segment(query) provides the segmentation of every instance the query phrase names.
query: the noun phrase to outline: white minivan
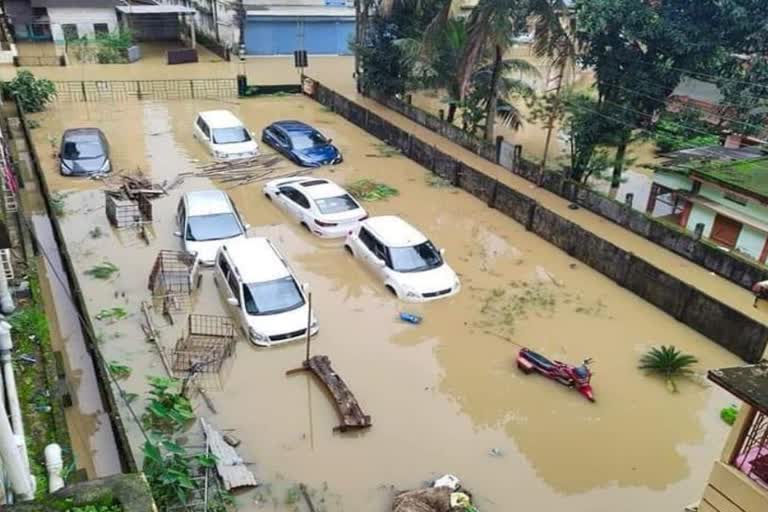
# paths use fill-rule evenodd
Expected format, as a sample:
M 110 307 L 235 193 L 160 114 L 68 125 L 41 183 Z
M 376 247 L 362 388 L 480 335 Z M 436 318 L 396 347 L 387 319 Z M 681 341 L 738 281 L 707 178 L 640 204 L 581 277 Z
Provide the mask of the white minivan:
M 201 141 L 211 155 L 217 160 L 225 160 L 255 157 L 259 154 L 257 143 L 252 134 L 236 116 L 227 110 L 201 111 L 197 116 L 193 126 L 193 133 L 196 138 Z
M 221 246 L 217 254 L 214 272 L 214 280 L 221 294 L 225 297 L 232 317 L 251 342 L 260 346 L 269 346 L 305 338 L 308 324 L 308 307 L 304 286 L 300 285 L 287 262 L 268 239 L 263 237 L 255 237 L 228 241 Z M 317 321 L 313 313 L 309 322 L 310 335 L 315 335 L 319 329 Z
M 225 241 L 240 238 L 245 238 L 249 226 L 243 222 L 232 201 L 225 192 L 218 190 L 205 190 L 185 193 L 178 204 L 176 221 L 178 229 L 174 234 L 181 239 L 184 250 L 189 253 L 196 253 L 198 259 L 202 265 L 210 266 L 214 264 L 216 253 L 220 245 Z
M 450 266 L 443 260 L 443 250 L 438 250 L 431 241 L 415 228 L 397 216 L 382 216 L 365 219 L 346 237 L 345 247 L 350 254 L 359 259 L 384 282 L 385 287 L 402 300 L 409 302 L 424 302 L 455 295 L 460 289 L 459 278 Z

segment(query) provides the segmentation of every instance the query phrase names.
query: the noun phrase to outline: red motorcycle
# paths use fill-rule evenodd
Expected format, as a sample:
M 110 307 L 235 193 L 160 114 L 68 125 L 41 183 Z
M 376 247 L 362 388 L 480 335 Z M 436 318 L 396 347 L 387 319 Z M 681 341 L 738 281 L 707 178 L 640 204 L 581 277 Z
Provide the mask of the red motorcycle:
M 520 370 L 527 374 L 537 372 L 542 375 L 569 387 L 575 388 L 578 392 L 591 401 L 595 401 L 592 389 L 590 382 L 592 374 L 589 366 L 591 359 L 587 359 L 579 366 L 574 366 L 554 360 L 551 360 L 546 357 L 527 348 L 522 348 L 517 357 L 517 365 Z

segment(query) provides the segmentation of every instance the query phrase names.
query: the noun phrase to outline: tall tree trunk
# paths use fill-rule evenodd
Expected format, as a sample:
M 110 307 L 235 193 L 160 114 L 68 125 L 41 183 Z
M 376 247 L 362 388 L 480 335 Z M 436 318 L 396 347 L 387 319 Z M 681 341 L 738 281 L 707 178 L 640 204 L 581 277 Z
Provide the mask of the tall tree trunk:
M 452 124 L 454 121 L 457 108 L 457 104 L 455 101 L 451 101 L 449 104 L 446 121 Z
M 495 133 L 494 133 L 498 99 L 498 84 L 500 76 L 502 60 L 502 50 L 500 45 L 495 45 L 495 54 L 491 79 L 489 97 L 488 96 L 485 135 L 486 140 L 493 141 Z
M 564 73 L 565 75 L 565 60 L 559 67 L 556 85 L 554 93 L 556 102 L 548 119 L 547 126 L 547 131 L 541 164 L 541 168 L 545 170 L 547 161 L 549 149 L 557 111 L 559 108 L 560 96 L 562 88 Z
M 611 182 L 611 190 L 615 195 L 621 183 L 621 175 L 623 171 L 627 145 L 627 141 L 623 138 L 617 148 Z

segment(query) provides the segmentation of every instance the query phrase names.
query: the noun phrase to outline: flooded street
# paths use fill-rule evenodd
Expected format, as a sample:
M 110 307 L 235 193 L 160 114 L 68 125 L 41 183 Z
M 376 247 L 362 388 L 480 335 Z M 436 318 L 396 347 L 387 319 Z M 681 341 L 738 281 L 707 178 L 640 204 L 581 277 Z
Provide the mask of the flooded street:
M 153 241 L 148 247 L 133 230 L 114 231 L 105 217 L 102 182 L 60 177 L 55 171 L 53 145 L 67 127 L 98 126 L 109 138 L 115 169 L 141 169 L 158 181 L 169 180 L 209 159 L 190 133 L 196 112 L 214 108 L 230 108 L 256 133 L 276 119 L 300 119 L 314 125 L 334 140 L 346 157 L 343 165 L 314 172 L 343 184 L 366 178 L 398 188 L 399 196 L 365 205 L 371 214 L 399 214 L 446 250 L 446 259 L 462 278 L 462 292 L 450 299 L 412 306 L 394 300 L 377 280 L 337 244 L 313 238 L 263 197 L 259 183 L 228 189 L 254 235 L 267 236 L 281 249 L 302 281 L 310 283 L 321 333 L 312 342 L 313 354 L 327 354 L 374 422 L 369 432 L 335 435 L 336 413 L 325 393 L 309 375 L 285 376 L 285 371 L 299 366 L 305 354 L 302 342 L 260 350 L 242 340 L 221 385 L 207 388 L 217 414 L 198 401 L 196 410 L 220 429 L 231 429 L 242 442 L 238 450 L 266 487 L 238 494 L 239 509 L 289 511 L 285 489 L 300 481 L 324 495 L 328 510 L 385 512 L 394 490 L 420 487 L 423 481 L 449 472 L 459 476 L 476 497 L 480 511 L 568 509 L 575 512 L 678 510 L 698 497 L 728 430 L 718 412 L 730 402 L 727 394 L 700 382 L 684 381 L 679 394 L 670 394 L 661 380 L 643 375 L 636 368 L 639 356 L 651 345 L 672 344 L 700 359 L 698 370 L 739 364 L 736 357 L 540 239 L 470 195 L 428 180 L 429 172 L 403 157 L 383 150 L 380 142 L 308 99 L 298 96 L 223 102 L 205 101 L 62 104 L 30 117 L 41 124 L 32 132 L 51 189 L 62 197 L 62 226 L 106 359 L 123 362 L 134 370 L 124 382 L 127 391 L 140 394 L 133 406 L 144 406 L 148 375 L 163 375 L 163 366 L 140 328 L 140 301 L 149 300 L 147 278 L 158 250 L 180 248 L 173 234 L 176 205 L 183 192 L 216 186 L 204 178 L 188 178 L 168 196 L 154 201 Z M 513 363 L 520 344 L 572 363 L 593 357 L 596 404 L 589 403 L 575 392 L 536 375 L 522 375 Z M 223 314 L 224 307 L 207 271 L 193 309 L 200 314 Z M 163 345 L 171 348 L 180 334 L 184 316 L 173 325 L 154 314 Z M 84 271 L 106 260 L 120 269 L 109 281 L 88 277 Z M 129 316 L 120 320 L 96 320 L 100 309 L 123 307 Z M 140 433 L 124 409 L 123 420 L 139 454 Z M 424 316 L 422 325 L 403 324 L 397 317 L 402 310 Z

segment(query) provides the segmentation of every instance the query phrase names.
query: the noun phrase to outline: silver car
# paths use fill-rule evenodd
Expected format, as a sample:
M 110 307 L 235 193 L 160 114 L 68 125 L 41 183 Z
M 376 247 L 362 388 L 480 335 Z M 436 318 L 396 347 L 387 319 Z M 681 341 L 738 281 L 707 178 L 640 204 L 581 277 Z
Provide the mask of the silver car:
M 112 172 L 109 152 L 109 145 L 103 133 L 98 128 L 79 128 L 66 130 L 62 137 L 59 156 L 61 174 L 67 176 L 90 176 Z

